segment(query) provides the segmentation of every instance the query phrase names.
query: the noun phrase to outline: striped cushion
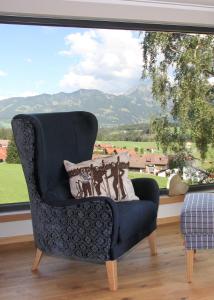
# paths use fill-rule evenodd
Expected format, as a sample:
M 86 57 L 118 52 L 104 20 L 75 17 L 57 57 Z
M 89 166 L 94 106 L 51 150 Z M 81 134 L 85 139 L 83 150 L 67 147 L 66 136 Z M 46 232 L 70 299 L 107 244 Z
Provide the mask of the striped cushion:
M 214 234 L 194 234 L 192 235 L 185 235 L 185 245 L 186 249 L 213 249 L 214 247 Z
M 184 203 L 181 214 L 181 230 L 184 235 L 210 235 L 214 234 L 214 194 L 210 193 L 190 193 L 185 196 Z

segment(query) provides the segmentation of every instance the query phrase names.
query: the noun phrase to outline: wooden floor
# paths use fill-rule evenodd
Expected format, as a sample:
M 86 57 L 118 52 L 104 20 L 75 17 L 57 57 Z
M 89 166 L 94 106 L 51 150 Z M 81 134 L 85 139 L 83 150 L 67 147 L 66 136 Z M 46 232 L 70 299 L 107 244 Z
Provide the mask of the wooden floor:
M 178 225 L 169 225 L 167 226 L 161 226 L 158 230 L 158 257 L 150 257 L 147 241 L 144 241 L 120 260 L 118 264 L 119 288 L 117 292 L 109 292 L 108 287 L 106 273 L 104 265 L 93 264 L 82 262 L 73 261 L 50 257 L 43 256 L 40 266 L 40 270 L 37 274 L 32 274 L 30 269 L 34 254 L 34 249 L 32 243 L 16 246 L 1 246 L 0 251 L 0 300 L 10 300 L 14 299 L 27 300 L 35 299 L 39 300 L 48 299 L 54 300 L 58 299 L 63 300 L 68 300 L 72 299 L 79 300 L 97 299 L 105 300 L 109 299 L 132 300 L 136 299 L 143 300 L 214 300 L 214 251 L 202 251 L 197 254 L 194 270 L 193 283 L 191 284 L 186 283 L 186 275 L 184 251 Z

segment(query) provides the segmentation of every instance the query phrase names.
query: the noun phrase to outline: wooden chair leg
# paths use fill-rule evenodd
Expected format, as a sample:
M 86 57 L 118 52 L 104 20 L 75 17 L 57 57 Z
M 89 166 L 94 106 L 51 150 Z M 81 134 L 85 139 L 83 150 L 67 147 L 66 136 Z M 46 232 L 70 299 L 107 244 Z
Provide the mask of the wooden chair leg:
M 42 256 L 42 252 L 41 250 L 37 248 L 36 251 L 35 257 L 32 267 L 32 271 L 36 271 L 37 270 Z
M 109 289 L 112 291 L 116 291 L 118 287 L 118 283 L 117 270 L 117 261 L 115 260 L 113 261 L 106 261 L 106 266 L 108 281 L 109 285 Z
M 196 249 L 194 249 L 194 260 L 196 260 Z
M 152 256 L 156 256 L 157 255 L 157 251 L 156 238 L 156 231 L 153 231 L 148 237 L 149 244 L 150 250 Z
M 191 283 L 192 281 L 193 268 L 194 256 L 194 250 L 186 250 L 187 266 L 187 279 L 188 283 Z

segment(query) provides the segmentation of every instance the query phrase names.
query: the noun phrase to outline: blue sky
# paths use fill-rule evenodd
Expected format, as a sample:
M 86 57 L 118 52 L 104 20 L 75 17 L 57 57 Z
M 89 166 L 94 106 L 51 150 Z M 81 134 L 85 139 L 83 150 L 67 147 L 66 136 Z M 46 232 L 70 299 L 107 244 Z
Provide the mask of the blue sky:
M 21 94 L 30 91 L 48 92 L 53 93 L 58 90 L 58 81 L 67 67 L 67 58 L 58 54 L 64 44 L 64 37 L 72 31 L 66 28 L 56 28 L 35 26 L 13 25 L 0 25 L 0 35 L 1 39 L 0 56 L 0 70 L 6 73 L 6 76 L 1 76 L 0 81 L 0 94 Z
M 112 30 L 98 30 L 74 28 L 50 27 L 22 25 L 12 25 L 0 24 L 0 37 L 1 41 L 0 54 L 0 99 L 15 96 L 25 96 L 43 93 L 56 93 L 60 91 L 71 92 L 80 88 L 96 88 L 111 93 L 119 93 L 124 92 L 139 82 L 142 62 L 139 41 L 137 32 Z

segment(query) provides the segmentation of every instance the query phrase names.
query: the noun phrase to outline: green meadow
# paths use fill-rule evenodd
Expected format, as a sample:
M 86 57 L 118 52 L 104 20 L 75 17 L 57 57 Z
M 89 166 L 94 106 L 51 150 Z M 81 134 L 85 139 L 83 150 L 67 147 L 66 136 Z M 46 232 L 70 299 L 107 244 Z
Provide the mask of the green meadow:
M 14 164 L 0 163 L 0 204 L 9 203 L 25 202 L 28 201 L 28 194 L 26 185 L 21 165 L 17 164 Z
M 157 149 L 157 147 L 156 142 L 144 142 L 126 141 L 96 141 L 96 144 L 110 144 L 116 147 L 121 148 L 126 147 L 128 149 L 135 149 L 133 148 L 138 147 L 138 149 L 143 148 L 145 151 L 148 147 L 149 148 L 153 147 Z
M 0 204 L 24 202 L 29 201 L 27 189 L 22 169 L 21 165 L 17 164 L 14 164 L 0 163 Z M 167 179 L 143 173 L 133 172 L 129 172 L 129 177 L 130 179 L 135 178 L 145 177 L 150 178 L 155 178 L 159 184 L 160 188 L 166 187 L 166 183 Z
M 130 171 L 129 173 L 129 177 L 130 179 L 139 178 L 152 178 L 156 180 L 160 188 L 166 188 L 167 182 L 168 179 L 166 178 L 153 175 L 145 173 L 135 172 Z

